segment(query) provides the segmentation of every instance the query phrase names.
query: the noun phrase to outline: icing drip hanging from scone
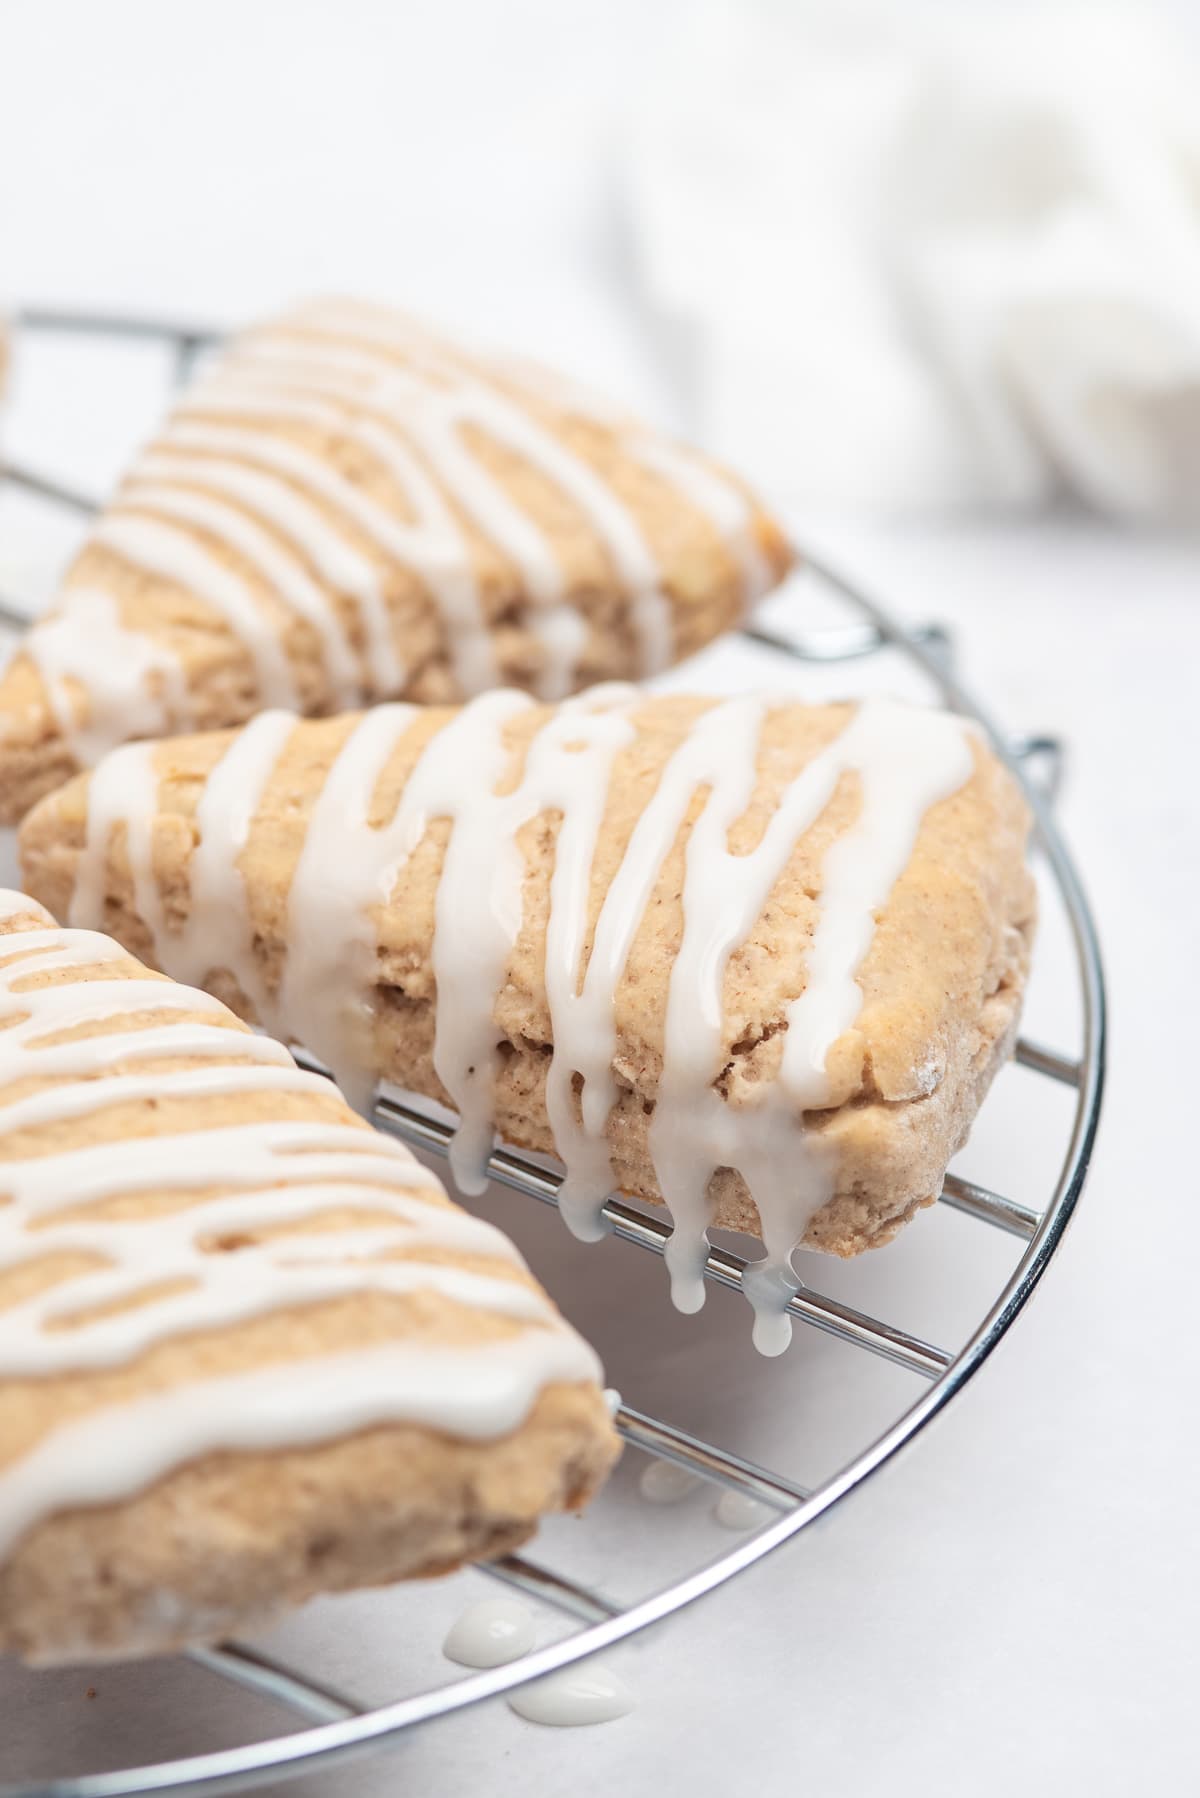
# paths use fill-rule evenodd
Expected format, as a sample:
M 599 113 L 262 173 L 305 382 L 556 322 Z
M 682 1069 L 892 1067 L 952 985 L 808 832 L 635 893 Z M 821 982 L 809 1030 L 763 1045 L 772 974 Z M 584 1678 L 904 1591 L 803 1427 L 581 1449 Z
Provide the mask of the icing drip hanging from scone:
M 313 303 L 239 339 L 180 402 L 170 423 L 132 471 L 91 539 L 129 571 L 171 584 L 213 613 L 250 663 L 257 704 L 326 713 L 402 694 L 410 678 L 388 601 L 397 569 L 416 579 L 435 609 L 452 680 L 464 698 L 501 684 L 494 623 L 486 614 L 475 540 L 483 541 L 514 572 L 520 625 L 533 639 L 539 666 L 531 681 L 541 698 L 557 700 L 577 686 L 590 631 L 551 536 L 480 451 L 481 444 L 535 476 L 596 542 L 633 638 L 632 670 L 645 675 L 666 666 L 677 651 L 664 573 L 621 490 L 549 422 L 568 418 L 608 432 L 618 453 L 706 521 L 735 569 L 746 605 L 775 577 L 755 539 L 755 509 L 737 484 L 698 455 L 658 440 L 640 424 L 554 376 L 471 354 L 390 313 L 350 302 Z M 195 725 L 185 660 L 159 633 L 130 625 L 94 581 L 66 587 L 58 608 L 30 633 L 24 648 L 39 673 L 58 729 L 81 766 L 133 735 L 173 734 Z M 288 642 L 300 629 L 315 645 L 319 690 L 301 693 Z M 348 474 L 338 458 L 344 451 L 360 465 Z M 297 441 L 296 426 L 323 445 Z
M 178 1392 L 152 1393 L 63 1424 L 0 1473 L 0 1555 L 37 1519 L 61 1508 L 121 1498 L 213 1448 L 286 1446 L 333 1439 L 373 1423 L 404 1421 L 481 1438 L 499 1436 L 519 1423 L 536 1394 L 552 1381 L 595 1379 L 596 1359 L 527 1279 L 519 1255 L 499 1232 L 448 1204 L 436 1180 L 395 1142 L 348 1121 L 303 1115 L 305 1098 L 326 1106 L 336 1096 L 326 1080 L 299 1070 L 282 1046 L 248 1031 L 216 999 L 139 970 L 115 941 L 86 931 L 58 929 L 31 899 L 0 892 L 0 949 L 0 1276 L 15 1276 L 18 1290 L 0 1308 L 0 1380 L 33 1380 L 126 1367 L 160 1344 L 356 1294 L 430 1295 L 502 1324 L 502 1334 L 475 1349 L 403 1342 L 219 1379 L 194 1379 Z M 93 1141 L 62 1133 L 84 1119 L 104 1124 L 127 1105 L 154 1121 L 155 1134 L 98 1128 Z M 217 1122 L 211 1104 L 278 1094 L 277 1115 Z M 178 1124 L 162 1128 L 162 1107 L 175 1107 Z
M 593 868 L 616 757 L 636 740 L 637 695 L 613 685 L 564 703 L 537 725 L 517 774 L 505 733 L 533 704 L 511 691 L 487 695 L 457 712 L 424 745 L 388 820 L 372 822 L 374 801 L 396 750 L 418 716 L 411 707 L 380 707 L 353 726 L 316 796 L 289 889 L 285 963 L 278 989 L 261 997 L 268 1025 L 324 1059 L 360 1105 L 367 1105 L 379 1070 L 373 1039 L 378 908 L 386 905 L 401 870 L 437 819 L 450 822 L 433 908 L 432 970 L 436 986 L 435 1072 L 461 1119 L 451 1158 L 461 1188 L 481 1191 L 494 1133 L 494 1086 L 503 1050 L 496 1009 L 522 923 L 525 865 L 517 833 L 542 815 L 558 815 L 546 924 L 544 983 L 550 1024 L 545 1106 L 566 1175 L 559 1202 L 569 1226 L 584 1238 L 603 1234 L 602 1206 L 615 1185 L 608 1128 L 620 1096 L 617 993 L 666 859 L 686 827 L 680 938 L 666 988 L 662 1059 L 648 1130 L 654 1173 L 676 1226 L 666 1252 L 675 1303 L 689 1312 L 702 1304 L 712 1179 L 726 1168 L 740 1175 L 758 1211 L 765 1254 L 744 1279 L 762 1352 L 779 1353 L 790 1337 L 785 1307 L 797 1284 L 790 1257 L 835 1187 L 836 1170 L 821 1130 L 805 1120 L 831 1103 L 827 1058 L 860 1012 L 857 973 L 872 943 L 876 916 L 907 864 L 927 810 L 969 780 L 974 764 L 966 725 L 945 714 L 878 699 L 866 701 L 784 786 L 756 843 L 742 854 L 730 849 L 731 832 L 752 804 L 769 701 L 752 695 L 714 703 L 698 715 L 672 752 L 632 827 L 591 922 Z M 239 968 L 239 933 L 221 923 L 245 906 L 236 850 L 245 830 L 229 830 L 225 811 L 212 856 L 201 841 L 205 901 L 194 904 L 182 944 L 159 917 L 150 854 L 156 787 L 153 749 L 133 747 L 104 764 L 94 781 L 73 917 L 90 922 L 102 902 L 108 841 L 122 820 L 140 915 L 155 933 L 159 962 L 199 977 L 217 967 Z M 782 1043 L 777 1068 L 748 1095 L 726 1095 L 723 993 L 729 959 L 745 944 L 794 852 L 848 778 L 858 785 L 858 812 L 824 854 L 801 988 L 774 1025 Z M 210 775 L 210 793 L 237 760 L 237 786 L 250 796 L 262 792 L 279 752 L 281 726 L 263 726 L 254 750 L 244 732 Z M 249 948 L 248 995 L 260 1002 Z

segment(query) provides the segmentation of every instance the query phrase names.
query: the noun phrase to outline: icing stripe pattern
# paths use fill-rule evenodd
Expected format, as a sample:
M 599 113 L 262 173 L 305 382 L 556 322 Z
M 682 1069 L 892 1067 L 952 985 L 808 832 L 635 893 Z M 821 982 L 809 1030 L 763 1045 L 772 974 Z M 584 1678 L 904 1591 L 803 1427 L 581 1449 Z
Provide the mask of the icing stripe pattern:
M 702 1304 L 710 1182 L 721 1167 L 740 1173 L 758 1208 L 765 1253 L 745 1282 L 763 1352 L 778 1353 L 790 1337 L 784 1309 L 797 1284 L 790 1261 L 812 1218 L 835 1192 L 836 1167 L 804 1114 L 829 1104 L 828 1054 L 862 1006 L 857 974 L 871 946 L 877 914 L 909 861 L 927 808 L 965 784 L 975 767 L 968 726 L 952 715 L 871 698 L 783 790 L 760 840 L 749 853 L 731 854 L 728 835 L 755 793 L 761 736 L 772 702 L 752 694 L 714 703 L 698 716 L 661 771 L 591 925 L 588 911 L 593 863 L 616 756 L 635 740 L 638 697 L 631 687 L 598 687 L 548 712 L 531 739 L 517 785 L 500 792 L 512 762 L 504 731 L 533 704 L 522 693 L 492 692 L 464 707 L 426 743 L 386 824 L 371 824 L 373 799 L 415 711 L 386 705 L 363 716 L 343 744 L 314 803 L 289 891 L 285 968 L 276 993 L 248 985 L 272 1031 L 320 1055 L 358 1106 L 368 1107 L 379 1068 L 372 1036 L 377 907 L 386 904 L 399 872 L 437 818 L 451 821 L 435 903 L 436 1071 L 461 1119 L 450 1160 L 461 1190 L 481 1191 L 494 1135 L 494 1086 L 502 1048 L 494 1011 L 522 918 L 521 828 L 542 813 L 559 814 L 543 971 L 552 1032 L 545 1104 L 566 1176 L 559 1202 L 568 1226 L 585 1239 L 603 1233 L 601 1210 L 614 1185 L 606 1130 L 618 1096 L 617 992 L 660 871 L 698 796 L 704 799 L 686 840 L 682 937 L 667 983 L 663 1064 L 648 1138 L 659 1188 L 676 1224 L 666 1256 L 675 1302 L 689 1312 Z M 222 966 L 256 980 L 237 849 L 248 831 L 247 812 L 201 805 L 203 892 L 181 937 L 163 926 L 151 864 L 157 786 L 152 748 L 135 745 L 108 759 L 93 779 L 87 843 L 77 876 L 73 920 L 93 922 L 102 910 L 108 840 L 123 824 L 142 918 L 154 932 L 159 963 L 201 980 Z M 755 1104 L 733 1104 L 721 1094 L 723 986 L 730 957 L 749 937 L 794 851 L 849 775 L 858 782 L 859 812 L 826 853 L 803 991 L 786 1007 L 780 1070 Z M 261 738 L 236 737 L 208 784 L 260 795 L 279 754 L 282 728 L 260 724 Z
M 480 586 L 472 533 L 480 535 L 513 570 L 523 598 L 519 620 L 539 644 L 538 696 L 557 701 L 577 686 L 589 632 L 549 537 L 478 453 L 475 433 L 545 480 L 577 514 L 606 556 L 616 587 L 625 597 L 643 676 L 665 668 L 674 654 L 671 608 L 659 568 L 632 511 L 606 479 L 537 415 L 540 405 L 616 432 L 621 455 L 651 472 L 709 520 L 735 560 L 747 605 L 770 585 L 770 572 L 754 541 L 752 506 L 738 487 L 697 455 L 660 442 L 638 424 L 554 375 L 457 349 L 396 315 L 347 302 L 313 304 L 239 340 L 182 401 L 168 427 L 135 468 L 94 536 L 129 568 L 170 581 L 216 614 L 248 654 L 262 705 L 297 705 L 296 676 L 287 647 L 290 618 L 315 633 L 322 690 L 304 698 L 304 709 L 330 712 L 397 696 L 409 678 L 390 605 L 397 568 L 415 577 L 435 605 L 450 666 L 463 697 L 499 684 L 496 649 Z M 32 631 L 25 645 L 49 692 L 55 718 L 77 760 L 88 766 L 117 741 L 189 728 L 192 707 L 178 665 L 151 631 L 133 628 L 102 593 L 68 587 L 57 613 Z M 339 466 L 329 447 L 345 445 L 395 493 L 388 505 Z M 324 451 L 282 434 L 295 423 L 321 434 Z
M 504 1434 L 551 1379 L 596 1379 L 596 1358 L 562 1323 L 542 1292 L 512 1274 L 525 1264 L 499 1231 L 444 1203 L 437 1180 L 396 1143 L 361 1126 L 295 1115 L 296 1097 L 331 1095 L 328 1081 L 298 1069 L 283 1046 L 247 1031 L 216 999 L 152 976 L 123 972 L 127 953 L 106 936 L 56 926 L 31 900 L 3 892 L 0 921 L 28 926 L 0 932 L 0 1142 L 18 1149 L 0 1162 L 0 1276 L 67 1256 L 76 1266 L 0 1306 L 0 1379 L 36 1379 L 126 1366 L 163 1341 L 352 1295 L 429 1293 L 516 1326 L 516 1333 L 471 1354 L 394 1347 L 364 1360 L 398 1376 L 390 1392 L 378 1378 L 370 1395 L 330 1386 L 319 1427 L 308 1405 L 314 1384 L 327 1378 L 320 1361 L 186 1387 L 186 1398 L 147 1399 L 70 1424 L 0 1474 L 0 1550 L 38 1516 L 70 1504 L 123 1495 L 213 1445 L 281 1445 L 340 1436 L 358 1427 L 364 1404 L 374 1421 L 426 1421 L 450 1432 L 465 1415 L 472 1436 Z M 54 1128 L 150 1100 L 179 1107 L 176 1129 L 60 1146 Z M 276 1093 L 292 1108 L 248 1122 L 208 1123 L 205 1100 Z M 248 1426 L 260 1387 L 277 1407 L 258 1436 Z M 103 1453 L 91 1467 L 77 1459 L 92 1439 L 104 1438 Z M 491 1412 L 482 1396 L 494 1354 L 497 1404 Z M 172 1411 L 169 1428 L 143 1439 L 147 1419 Z M 135 1215 L 111 1202 L 161 1194 Z M 361 1357 L 340 1355 L 351 1371 Z

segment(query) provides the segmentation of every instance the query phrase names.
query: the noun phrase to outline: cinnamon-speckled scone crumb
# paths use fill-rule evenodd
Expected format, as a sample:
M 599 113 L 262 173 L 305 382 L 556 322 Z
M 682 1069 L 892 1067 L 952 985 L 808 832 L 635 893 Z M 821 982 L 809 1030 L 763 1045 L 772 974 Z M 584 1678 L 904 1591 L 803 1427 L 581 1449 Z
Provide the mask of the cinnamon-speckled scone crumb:
M 843 1256 L 888 1241 L 916 1209 L 933 1201 L 997 1068 L 1014 1044 L 1034 925 L 1035 893 L 1025 859 L 1028 813 L 1016 785 L 981 740 L 969 735 L 968 779 L 924 812 L 908 863 L 891 890 L 858 973 L 862 1012 L 828 1052 L 829 1103 L 804 1121 L 837 1162 L 834 1190 L 807 1223 L 805 1243 Z M 844 777 L 820 816 L 795 845 L 758 919 L 729 959 L 722 995 L 720 1094 L 733 1107 L 752 1107 L 779 1070 L 789 1004 L 804 990 L 827 852 L 854 824 L 859 806 L 855 782 Z M 616 1099 L 608 1116 L 607 1139 L 617 1186 L 652 1203 L 661 1198 L 649 1140 L 662 1071 L 667 986 L 684 927 L 680 899 L 688 834 L 705 800 L 698 790 L 675 842 L 662 844 L 662 860 L 614 994 Z M 433 970 L 434 904 L 451 824 L 436 815 L 396 872 L 387 904 L 376 907 L 371 1064 L 378 1076 L 443 1101 L 450 1099 L 433 1065 L 437 984 Z M 522 826 L 518 838 L 525 869 L 521 919 L 492 1009 L 502 1051 L 495 1087 L 496 1121 L 504 1139 L 540 1151 L 553 1151 L 545 1089 L 553 1037 L 546 986 L 546 932 L 560 815 L 551 809 Z M 264 789 L 239 860 L 258 972 L 276 996 L 289 951 L 289 895 L 317 796 L 356 723 L 353 718 L 297 724 Z M 168 927 L 154 941 L 137 909 L 122 826 L 112 835 L 101 883 L 106 927 L 142 953 L 170 962 L 176 930 L 191 908 L 190 863 L 205 780 L 233 739 L 215 735 L 163 744 L 155 752 L 158 808 L 150 821 L 154 869 Z M 671 757 L 714 700 L 660 695 L 634 705 L 635 740 L 615 756 L 592 866 L 587 942 L 631 836 Z M 787 786 L 849 724 L 853 707 L 778 704 L 763 723 L 753 799 L 731 836 L 748 849 L 759 839 Z M 88 785 L 73 782 L 31 814 L 22 831 L 22 855 L 31 889 L 64 907 L 73 893 L 86 831 Z M 376 821 L 389 817 L 422 751 L 454 716 L 430 710 L 404 726 L 376 792 Z M 742 1175 L 725 1166 L 709 1187 L 714 1223 L 756 1231 L 757 1211 Z M 515 783 L 529 745 L 551 714 L 533 707 L 516 715 L 504 729 Z M 236 1002 L 227 969 L 213 968 L 209 983 Z
M 0 892 L 0 1217 L 5 1235 L 0 1291 L 0 1648 L 40 1664 L 158 1652 L 258 1625 L 314 1594 L 432 1575 L 518 1546 L 546 1513 L 584 1504 L 618 1452 L 593 1356 L 565 1324 L 499 1231 L 461 1214 L 407 1152 L 364 1125 L 329 1082 L 304 1075 L 221 1007 L 83 932 L 59 931 L 31 899 Z
M 0 822 L 14 823 L 44 794 L 121 741 L 232 726 L 275 704 L 320 716 L 389 697 L 440 705 L 507 684 L 554 699 L 598 681 L 649 674 L 709 644 L 786 573 L 793 556 L 782 528 L 738 478 L 568 382 L 513 358 L 477 353 L 387 309 L 344 300 L 300 305 L 234 339 L 132 465 L 68 572 L 58 598 L 0 675 Z
M 616 1454 L 599 1395 L 561 1385 L 544 1392 L 520 1430 L 497 1443 L 469 1444 L 398 1426 L 362 1432 L 346 1441 L 299 1451 L 207 1456 L 124 1504 L 60 1515 L 38 1526 L 0 1571 L 0 1649 L 41 1665 L 158 1653 L 259 1628 L 312 1596 L 449 1573 L 462 1564 L 509 1553 L 530 1538 L 543 1514 L 580 1507 L 593 1494 Z

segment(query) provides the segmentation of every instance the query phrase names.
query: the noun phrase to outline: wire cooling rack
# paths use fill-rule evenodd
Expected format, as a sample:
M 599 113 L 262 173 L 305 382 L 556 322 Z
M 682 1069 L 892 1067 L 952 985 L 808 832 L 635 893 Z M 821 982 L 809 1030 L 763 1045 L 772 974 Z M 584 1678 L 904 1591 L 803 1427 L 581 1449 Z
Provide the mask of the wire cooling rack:
M 740 635 L 789 663 L 837 665 L 896 651 L 942 703 L 975 719 L 1022 786 L 1033 812 L 1035 844 L 1069 929 L 1080 1027 L 1078 1051 L 1064 1052 L 1021 1039 L 1014 1059 L 1032 1075 L 1070 1090 L 1074 1099 L 1061 1133 L 1061 1157 L 1039 1205 L 948 1174 L 939 1203 L 1015 1240 L 1013 1263 L 976 1325 L 957 1346 L 943 1346 L 805 1285 L 789 1303 L 795 1321 L 902 1369 L 913 1384 L 891 1420 L 813 1489 L 621 1401 L 615 1411 L 616 1427 L 627 1445 L 765 1506 L 773 1521 L 678 1579 L 617 1603 L 605 1591 L 535 1559 L 510 1554 L 477 1572 L 553 1607 L 574 1625 L 569 1634 L 518 1661 L 368 1708 L 290 1665 L 237 1642 L 190 1650 L 191 1662 L 288 1709 L 305 1725 L 289 1734 L 153 1764 L 0 1788 L 0 1798 L 118 1798 L 125 1793 L 234 1793 L 332 1762 L 563 1668 L 667 1618 L 786 1544 L 850 1494 L 915 1436 L 964 1388 L 1024 1308 L 1058 1248 L 1084 1183 L 1098 1121 L 1104 1070 L 1104 980 L 1095 932 L 1083 889 L 1052 816 L 1062 751 L 1053 737 L 1008 738 L 957 678 L 949 635 L 937 625 L 905 628 L 849 581 L 809 557 L 805 577 L 823 587 L 834 622 L 799 635 L 765 622 L 748 621 Z M 159 341 L 169 350 L 179 379 L 218 338 L 208 330 L 149 320 L 30 310 L 16 315 L 17 332 Z M 399 1095 L 383 1095 L 376 1105 L 376 1123 L 429 1154 L 445 1155 L 453 1132 L 453 1121 Z M 489 1162 L 493 1181 L 547 1205 L 556 1205 L 561 1176 L 550 1165 L 500 1147 Z M 613 1197 L 604 1212 L 616 1238 L 661 1256 L 671 1229 L 661 1216 Z M 93 502 L 45 474 L 0 460 L 0 479 L 78 514 L 95 510 Z M 706 1277 L 717 1286 L 739 1288 L 748 1264 L 736 1251 L 715 1245 L 707 1258 Z M 20 627 L 29 611 L 10 595 L 0 593 L 0 622 Z

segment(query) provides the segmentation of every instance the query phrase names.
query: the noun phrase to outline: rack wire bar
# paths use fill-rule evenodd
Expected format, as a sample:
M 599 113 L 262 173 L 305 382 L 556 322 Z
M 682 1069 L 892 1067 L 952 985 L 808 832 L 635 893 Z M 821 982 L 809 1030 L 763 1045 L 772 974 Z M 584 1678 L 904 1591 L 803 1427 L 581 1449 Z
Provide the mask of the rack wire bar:
M 1038 1073 L 1043 1074 L 1062 1084 L 1079 1088 L 1084 1078 L 1085 1069 L 1082 1063 L 1035 1044 L 1025 1039 L 1019 1039 L 1014 1052 L 1015 1063 Z
M 627 1444 L 715 1483 L 760 1500 L 778 1511 L 789 1511 L 809 1496 L 809 1490 L 726 1450 L 719 1449 L 673 1426 L 622 1405 L 614 1418 L 616 1428 Z
M 227 1643 L 217 1647 L 194 1647 L 186 1650 L 187 1658 L 219 1677 L 270 1698 L 313 1723 L 333 1722 L 361 1715 L 363 1707 L 327 1687 L 275 1662 L 258 1651 L 237 1643 Z
M 0 594 L 0 626 L 6 627 L 18 632 L 22 632 L 27 629 L 30 622 L 30 617 L 24 610 L 7 599 L 4 595 Z
M 478 1570 L 493 1579 L 526 1595 L 549 1603 L 566 1614 L 586 1623 L 596 1623 L 621 1615 L 623 1607 L 552 1571 L 516 1555 L 507 1555 L 479 1565 Z
M 737 631 L 740 636 L 770 650 L 784 653 L 797 660 L 819 664 L 857 660 L 876 653 L 882 646 L 883 641 L 877 628 L 870 623 L 828 627 L 798 636 L 787 636 L 759 624 L 746 623 Z M 945 627 L 939 623 L 930 622 L 911 626 L 911 638 L 948 657 L 952 647 L 951 639 Z
M 6 482 L 38 497 L 49 500 L 81 515 L 92 516 L 100 509 L 96 501 L 54 478 L 8 460 L 0 460 L 0 483 Z M 28 623 L 28 616 L 21 615 L 21 624 Z
M 67 308 L 32 306 L 16 310 L 14 322 L 19 331 L 142 341 L 159 341 L 172 346 L 184 343 L 216 348 L 225 334 L 210 325 L 100 312 L 82 312 Z
M 943 1204 L 1026 1240 L 1031 1240 L 1040 1221 L 1040 1214 L 1031 1208 L 955 1175 L 947 1174 L 939 1198 Z
M 798 1319 L 925 1377 L 926 1383 L 886 1430 L 813 1491 L 627 1406 L 619 1407 L 615 1422 L 626 1443 L 762 1500 L 778 1513 L 775 1520 L 690 1574 L 623 1606 L 523 1557 L 506 1557 L 489 1568 L 490 1575 L 566 1612 L 585 1626 L 514 1663 L 477 1673 L 370 1710 L 239 1643 L 191 1651 L 197 1665 L 284 1704 L 311 1725 L 292 1734 L 168 1762 L 3 1789 L 0 1798 L 129 1798 L 150 1792 L 203 1795 L 240 1792 L 344 1761 L 413 1727 L 459 1711 L 565 1667 L 666 1619 L 765 1557 L 832 1509 L 913 1439 L 970 1381 L 1033 1295 L 1061 1241 L 1086 1178 L 1098 1123 L 1105 1065 L 1105 1002 L 1098 942 L 1084 893 L 1050 810 L 1062 757 L 1054 738 L 1006 738 L 954 673 L 950 640 L 941 626 L 904 627 L 822 560 L 809 554 L 805 567 L 850 611 L 849 626 L 788 636 L 750 623 L 744 633 L 763 646 L 803 661 L 850 660 L 884 647 L 897 650 L 929 680 L 943 703 L 975 719 L 1024 790 L 1034 818 L 1035 836 L 1063 904 L 1072 937 L 1082 1016 L 1082 1051 L 1077 1059 L 1024 1040 L 1016 1045 L 1017 1063 L 1074 1091 L 1074 1103 L 1059 1172 L 1040 1211 L 957 1176 L 946 1176 L 941 1203 L 1022 1240 L 1021 1251 L 1009 1277 L 969 1339 L 953 1354 L 804 1288 L 788 1307 Z M 160 340 L 176 347 L 176 370 L 219 338 L 204 328 L 29 308 L 17 316 L 24 329 Z M 424 1149 L 444 1154 L 453 1127 L 388 1092 L 378 1100 L 377 1122 Z M 493 1178 L 547 1204 L 556 1204 L 560 1175 L 502 1147 L 489 1164 Z M 615 1235 L 661 1254 L 670 1226 L 614 1198 L 604 1210 Z M 723 1249 L 712 1249 L 706 1272 L 721 1285 L 739 1286 L 746 1263 Z M 84 497 L 36 475 L 37 491 L 77 511 L 94 509 Z M 0 601 L 0 618 L 25 624 L 8 609 Z

